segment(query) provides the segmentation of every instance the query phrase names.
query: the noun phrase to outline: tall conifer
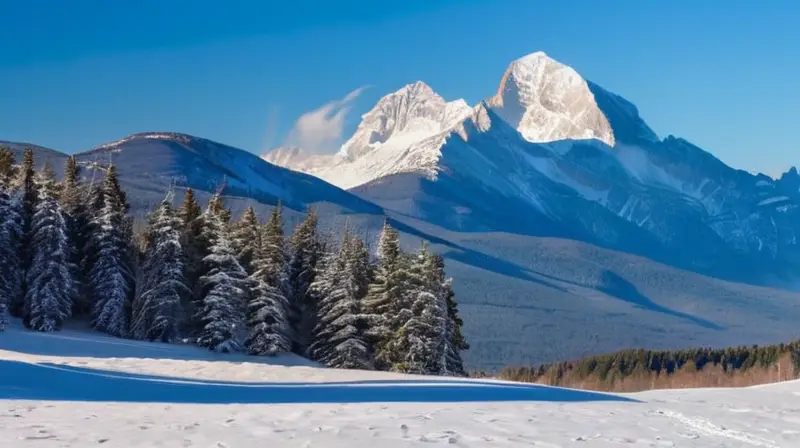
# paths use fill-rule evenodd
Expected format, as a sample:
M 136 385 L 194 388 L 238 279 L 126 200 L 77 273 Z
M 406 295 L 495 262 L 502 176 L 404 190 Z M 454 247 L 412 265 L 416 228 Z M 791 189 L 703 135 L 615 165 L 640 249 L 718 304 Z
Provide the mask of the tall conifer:
M 24 310 L 24 320 L 27 327 L 40 331 L 56 331 L 61 329 L 64 321 L 71 315 L 74 287 L 70 265 L 70 250 L 67 225 L 63 212 L 58 201 L 58 187 L 50 166 L 45 164 L 44 168 L 35 177 L 37 196 L 35 211 L 31 221 L 30 238 L 31 263 L 27 276 L 27 287 Z

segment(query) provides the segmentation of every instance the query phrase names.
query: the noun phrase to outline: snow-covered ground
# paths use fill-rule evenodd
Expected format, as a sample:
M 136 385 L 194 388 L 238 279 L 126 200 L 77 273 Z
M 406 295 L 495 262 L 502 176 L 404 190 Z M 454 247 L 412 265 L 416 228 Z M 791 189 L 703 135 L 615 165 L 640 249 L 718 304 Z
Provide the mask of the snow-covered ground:
M 108 338 L 76 328 L 52 335 L 28 332 L 16 323 L 0 336 L 0 446 L 117 447 L 375 447 L 387 448 L 447 444 L 464 447 L 556 446 L 609 447 L 623 446 L 682 447 L 800 447 L 800 382 L 791 382 L 754 388 L 657 391 L 637 394 L 615 395 L 495 381 L 426 378 L 394 374 L 324 369 L 293 355 L 275 359 L 217 355 L 189 346 L 154 344 Z

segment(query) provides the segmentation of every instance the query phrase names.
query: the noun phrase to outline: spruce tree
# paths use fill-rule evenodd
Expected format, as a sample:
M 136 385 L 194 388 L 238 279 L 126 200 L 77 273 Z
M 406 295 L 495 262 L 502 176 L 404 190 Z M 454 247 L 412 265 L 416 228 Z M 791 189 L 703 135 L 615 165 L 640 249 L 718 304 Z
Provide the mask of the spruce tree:
M 210 206 L 203 215 L 203 231 L 205 239 L 210 242 L 209 254 L 204 258 L 204 273 L 199 280 L 202 303 L 196 319 L 202 326 L 197 341 L 197 345 L 219 352 L 233 352 L 241 349 L 247 336 L 247 329 L 245 319 L 245 311 L 250 283 L 246 273 L 239 263 L 232 245 L 224 207 Z M 209 204 L 222 204 L 222 199 L 217 193 Z
M 22 193 L 23 209 L 22 219 L 23 231 L 23 236 L 22 249 L 20 255 L 23 272 L 29 272 L 32 259 L 31 241 L 32 235 L 31 225 L 38 195 L 36 184 L 34 180 L 36 174 L 34 153 L 32 149 L 26 148 L 23 153 L 23 162 L 21 167 L 17 171 L 17 177 L 14 181 L 13 188 L 20 189 Z M 10 313 L 17 317 L 24 317 L 25 313 L 23 303 L 19 301 L 15 303 L 11 303 Z M 27 289 L 27 278 L 23 276 L 23 294 Z
M 404 316 L 400 328 L 392 342 L 395 352 L 400 354 L 402 361 L 394 366 L 393 369 L 418 374 L 441 374 L 445 367 L 445 359 L 447 328 L 447 310 L 444 292 L 444 273 L 437 269 L 437 260 L 429 251 L 424 242 L 412 261 L 409 273 L 409 287 L 407 291 L 410 309 L 401 311 Z
M 313 283 L 321 253 L 321 242 L 317 232 L 318 217 L 315 210 L 309 209 L 304 221 L 295 228 L 291 241 L 288 278 L 291 297 L 290 302 L 290 321 L 294 336 L 293 351 L 304 356 L 311 340 L 311 334 L 314 327 L 315 305 L 312 298 L 309 294 L 309 287 Z
M 128 205 L 125 196 L 120 187 L 117 172 L 113 165 L 108 168 L 103 186 L 103 208 L 94 221 L 95 232 L 92 236 L 97 253 L 88 279 L 93 292 L 92 317 L 92 326 L 99 331 L 118 337 L 126 337 L 128 330 L 130 306 L 133 284 L 133 272 L 131 272 L 131 245 L 130 222 L 125 215 Z
M 373 277 L 363 302 L 364 317 L 368 325 L 367 339 L 374 357 L 376 368 L 383 370 L 392 368 L 398 363 L 402 362 L 401 354 L 397 350 L 396 337 L 399 330 L 408 318 L 410 307 L 408 300 L 409 276 L 409 265 L 407 256 L 401 251 L 398 232 L 385 222 L 379 239 L 378 258 Z
M 71 314 L 74 289 L 70 266 L 70 251 L 67 224 L 58 200 L 58 187 L 52 171 L 47 164 L 35 177 L 37 196 L 35 212 L 31 223 L 30 246 L 32 256 L 29 270 L 27 274 L 27 289 L 25 299 L 25 323 L 27 327 L 40 331 L 57 331 Z
M 208 253 L 208 242 L 203 240 L 203 213 L 200 205 L 192 189 L 188 188 L 185 192 L 184 199 L 177 213 L 182 222 L 182 244 L 185 260 L 185 278 L 189 291 L 183 299 L 183 309 L 188 317 L 183 324 L 182 332 L 191 335 L 197 335 L 202 325 L 194 319 L 202 305 L 199 289 L 199 279 L 203 271 L 203 259 Z
M 231 216 L 231 212 L 225 205 L 222 194 L 225 187 L 222 187 L 215 193 L 209 201 L 207 208 L 209 212 L 219 217 L 222 223 L 226 226 L 230 224 Z
M 283 208 L 279 202 L 273 209 L 270 218 L 260 231 L 260 236 L 261 240 L 260 245 L 261 256 L 266 260 L 269 270 L 266 274 L 270 284 L 280 289 L 284 295 L 289 300 L 291 293 L 289 265 L 289 255 L 287 249 L 287 244 L 284 232 Z
M 291 351 L 292 334 L 288 320 L 289 304 L 286 294 L 287 265 L 281 208 L 279 204 L 274 209 L 271 217 L 267 224 L 260 229 L 258 240 L 258 250 L 254 252 L 253 267 L 254 271 L 250 278 L 253 288 L 247 310 L 249 334 L 245 343 L 248 353 L 255 355 L 272 355 Z
M 80 180 L 79 166 L 74 155 L 67 159 L 60 195 L 60 203 L 67 221 L 68 233 L 70 244 L 70 264 L 72 271 L 76 294 L 74 298 L 74 314 L 88 314 L 90 303 L 88 300 L 89 294 L 86 286 L 82 267 L 86 242 L 86 234 L 89 218 L 84 198 L 85 192 Z
M 445 364 L 442 374 L 447 375 L 466 376 L 466 372 L 464 368 L 461 352 L 469 349 L 469 346 L 461 330 L 463 325 L 463 322 L 458 313 L 458 307 L 452 285 L 452 279 L 447 279 L 444 284 L 444 292 L 447 309 L 447 324 L 445 354 Z
M 23 216 L 22 197 L 18 190 L 12 189 L 9 179 L 0 178 L 0 331 L 4 330 L 8 324 L 8 313 L 11 308 L 22 309 L 24 304 L 23 283 L 24 270 L 22 270 L 21 253 L 23 236 Z
M 23 161 L 21 169 L 18 172 L 18 185 L 22 188 L 25 214 L 27 223 L 26 226 L 29 227 L 36 206 L 37 194 L 36 184 L 34 179 L 36 175 L 35 168 L 35 157 L 32 149 L 26 148 L 23 153 Z
M 82 205 L 86 218 L 83 231 L 84 241 L 80 263 L 80 272 L 84 281 L 82 297 L 78 302 L 78 311 L 83 315 L 91 315 L 92 306 L 97 301 L 94 295 L 94 289 L 91 283 L 91 273 L 98 258 L 99 249 L 97 236 L 101 230 L 102 216 L 105 201 L 104 182 L 92 182 L 87 189 L 87 194 L 83 196 Z
M 362 300 L 366 294 L 368 285 L 369 254 L 363 242 L 346 230 L 338 251 L 327 255 L 320 264 L 321 268 L 310 288 L 311 292 L 318 298 L 316 326 L 313 333 L 314 339 L 308 350 L 311 358 L 328 366 L 338 368 L 367 369 L 372 368 L 368 346 L 365 340 L 366 323 L 361 313 Z
M 131 323 L 131 335 L 137 339 L 153 341 L 170 342 L 176 340 L 179 334 L 179 324 L 182 317 L 181 300 L 189 291 L 185 283 L 183 256 L 181 241 L 182 222 L 177 216 L 172 206 L 174 192 L 170 191 L 160 205 L 149 217 L 148 235 L 151 240 L 147 245 L 146 252 L 137 283 L 137 295 L 134 301 Z
M 252 206 L 249 206 L 245 211 L 239 220 L 233 227 L 232 232 L 232 241 L 233 247 L 236 252 L 238 261 L 248 274 L 252 275 L 254 271 L 253 268 L 253 261 L 258 248 L 259 230 L 259 226 L 258 219 Z

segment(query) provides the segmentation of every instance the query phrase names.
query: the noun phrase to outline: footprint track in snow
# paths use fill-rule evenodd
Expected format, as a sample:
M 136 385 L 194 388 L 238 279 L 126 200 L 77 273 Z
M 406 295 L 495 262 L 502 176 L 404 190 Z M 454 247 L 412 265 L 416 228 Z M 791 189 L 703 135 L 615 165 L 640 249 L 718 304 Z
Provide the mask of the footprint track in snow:
M 706 419 L 695 417 L 689 417 L 679 412 L 664 410 L 658 410 L 653 414 L 672 418 L 682 423 L 697 432 L 704 435 L 714 437 L 723 437 L 745 443 L 753 446 L 757 446 L 767 448 L 781 448 L 775 442 L 746 432 L 731 429 L 719 426 Z

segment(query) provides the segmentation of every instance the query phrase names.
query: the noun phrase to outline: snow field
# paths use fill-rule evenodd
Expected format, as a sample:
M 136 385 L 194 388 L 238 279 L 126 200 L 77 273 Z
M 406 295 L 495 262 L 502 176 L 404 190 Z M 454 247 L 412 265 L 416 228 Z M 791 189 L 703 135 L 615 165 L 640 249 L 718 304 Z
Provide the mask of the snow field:
M 741 389 L 707 389 L 662 391 L 617 395 L 496 381 L 431 378 L 386 373 L 324 369 L 296 356 L 262 358 L 216 354 L 191 346 L 148 343 L 115 339 L 73 327 L 55 335 L 29 332 L 16 321 L 0 338 L 0 446 L 209 447 L 279 446 L 284 447 L 409 447 L 441 444 L 462 447 L 516 447 L 521 446 L 580 447 L 800 447 L 800 382 Z

